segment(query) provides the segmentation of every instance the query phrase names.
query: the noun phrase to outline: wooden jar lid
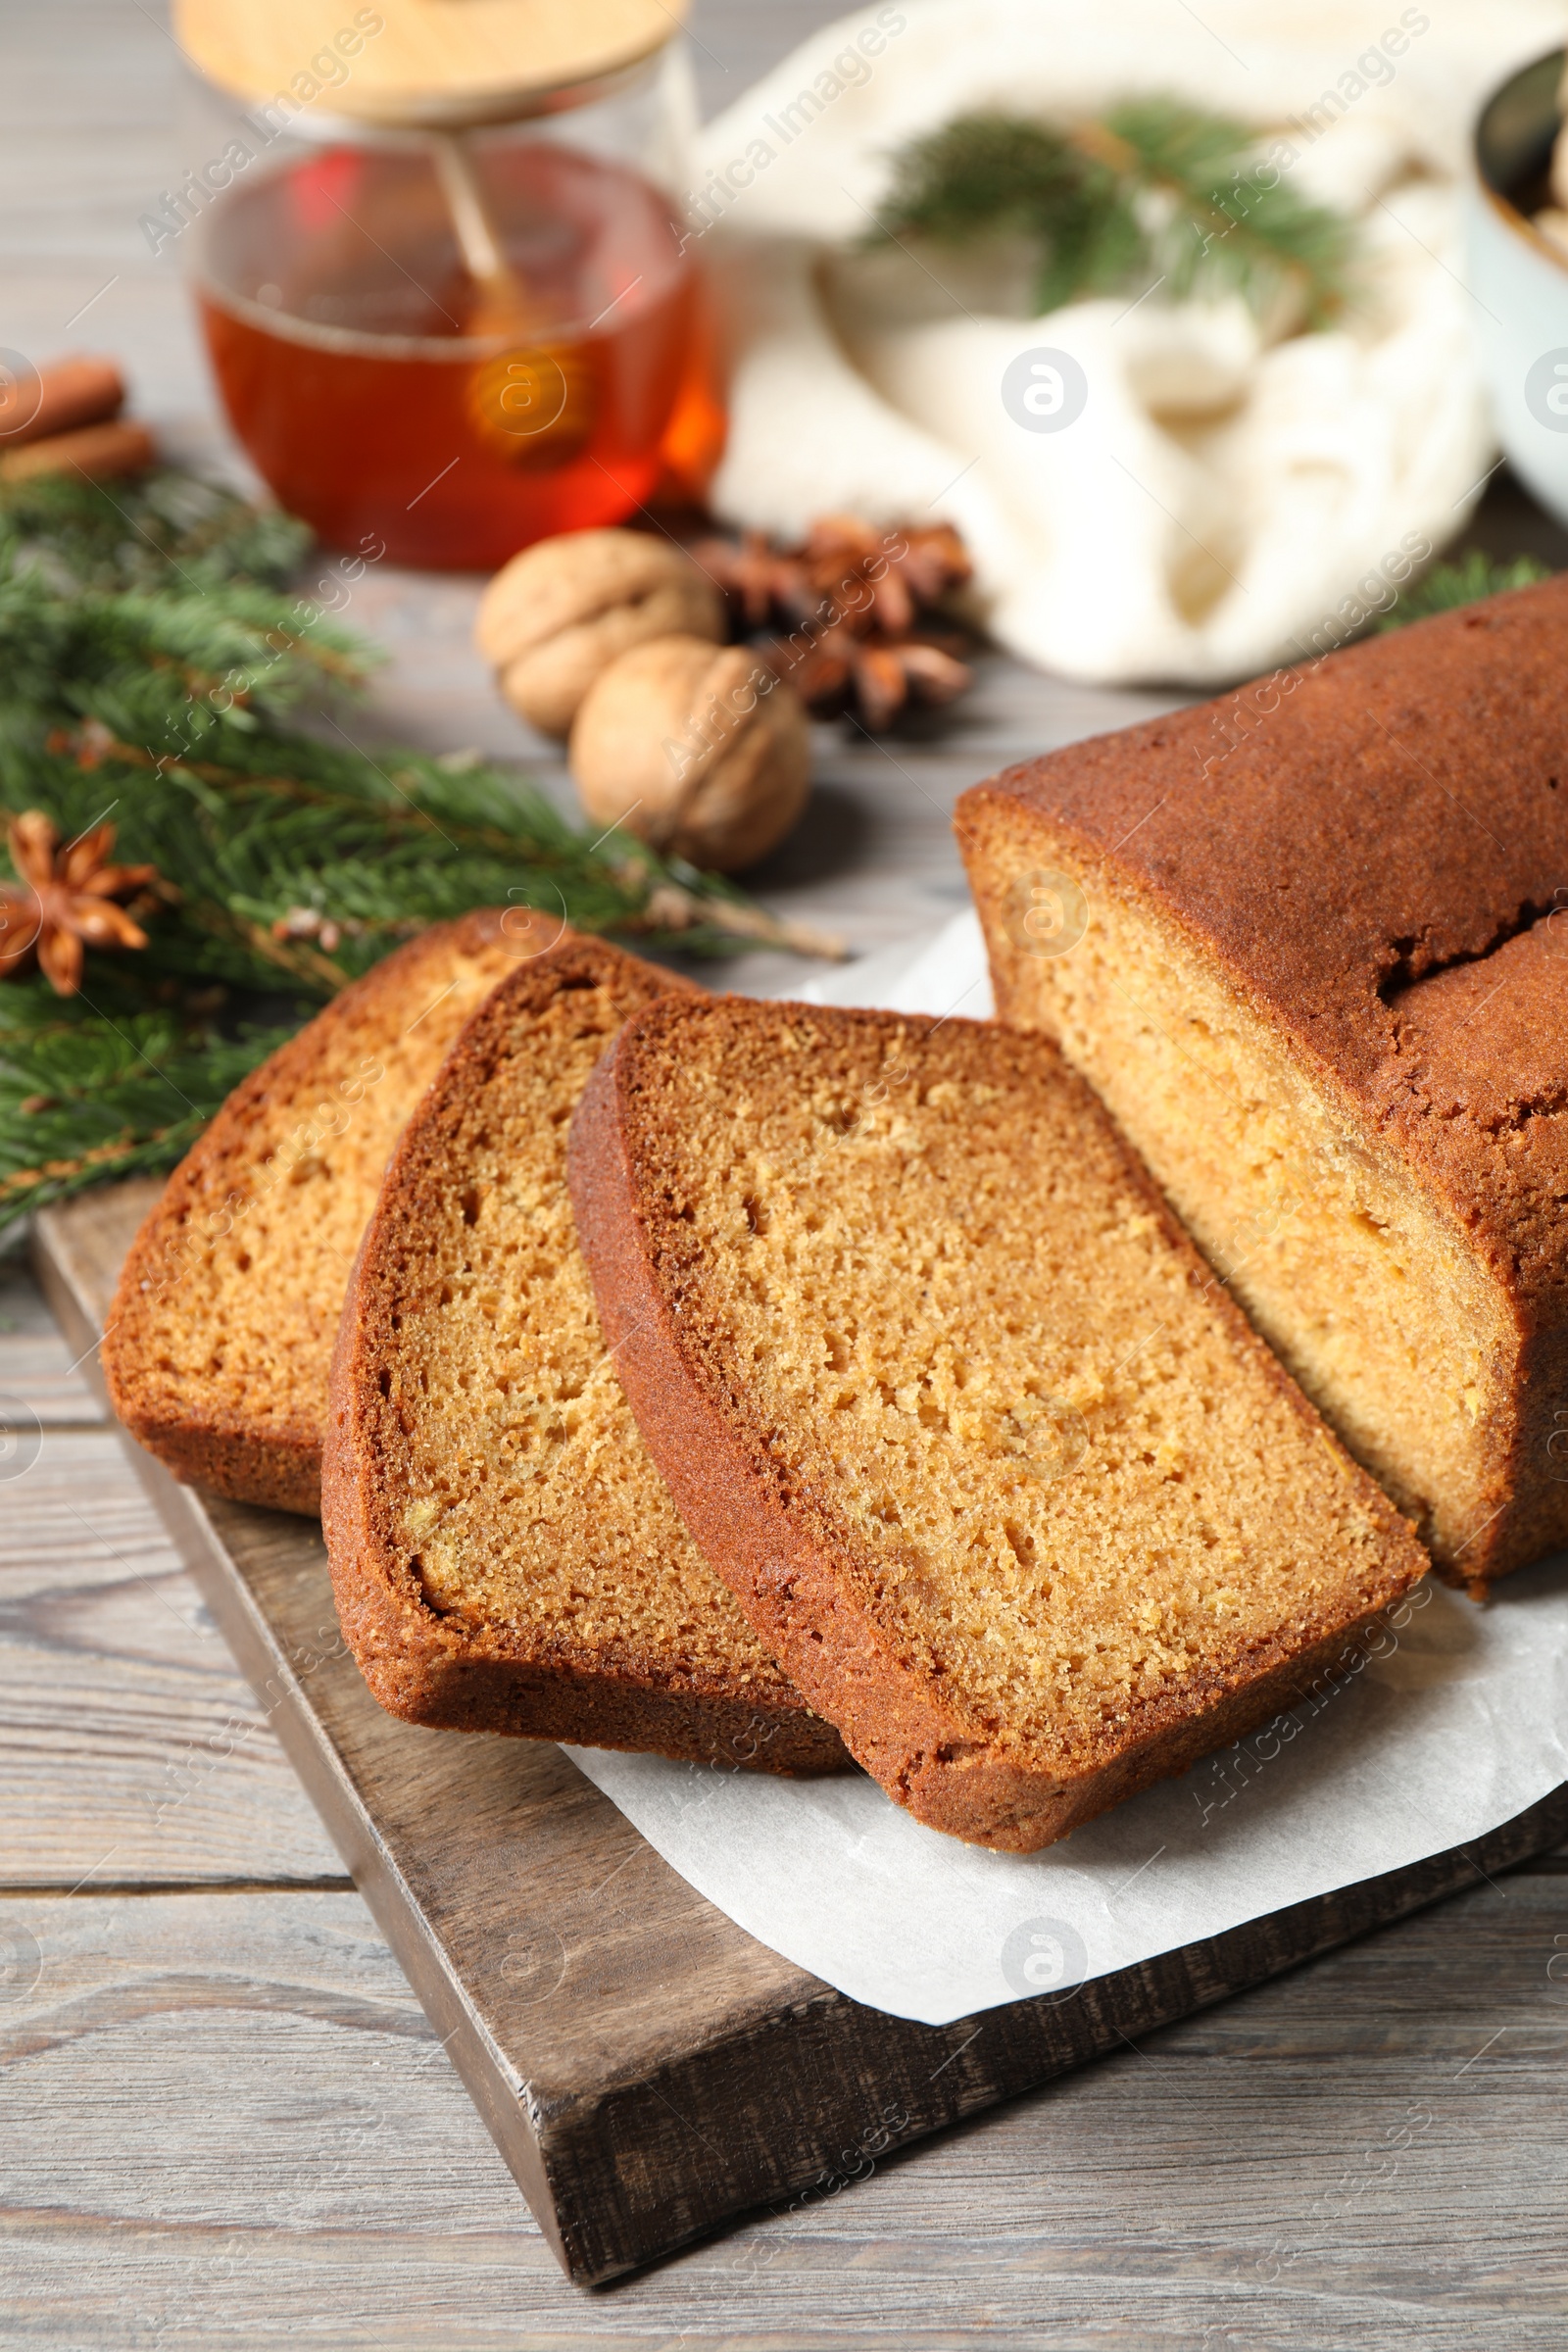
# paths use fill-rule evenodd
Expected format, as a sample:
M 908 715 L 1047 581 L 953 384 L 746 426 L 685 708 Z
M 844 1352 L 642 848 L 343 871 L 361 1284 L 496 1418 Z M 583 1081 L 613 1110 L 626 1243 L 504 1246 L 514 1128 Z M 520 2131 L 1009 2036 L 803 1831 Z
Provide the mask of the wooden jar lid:
M 280 97 L 288 104 L 381 124 L 436 128 L 504 121 L 550 109 L 551 99 L 616 74 L 652 56 L 680 27 L 688 0 L 383 0 L 362 9 L 349 0 L 174 0 L 174 29 L 196 70 L 248 106 Z

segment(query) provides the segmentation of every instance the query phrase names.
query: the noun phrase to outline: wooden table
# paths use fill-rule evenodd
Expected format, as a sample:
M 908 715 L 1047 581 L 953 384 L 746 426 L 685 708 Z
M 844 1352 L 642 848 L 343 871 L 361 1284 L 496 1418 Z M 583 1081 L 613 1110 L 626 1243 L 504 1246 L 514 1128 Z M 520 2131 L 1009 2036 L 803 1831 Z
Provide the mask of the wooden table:
M 0 1262 L 0 1391 L 32 1406 L 44 1428 L 35 1460 L 0 1483 L 0 2344 L 637 2346 L 1060 2346 L 1504 2348 L 1558 2344 L 1567 2313 L 1568 1857 L 1536 1863 L 1163 2034 L 790 2212 L 756 2218 L 658 2270 L 592 2296 L 565 2286 L 466 2095 L 163 1536 L 17 1255 Z M 0 342 L 40 356 L 91 342 L 128 358 L 144 409 L 192 453 L 219 447 L 176 280 L 140 246 L 134 220 L 179 160 L 173 51 L 143 0 L 55 0 L 0 25 L 5 240 Z M 818 808 L 762 882 L 773 903 L 882 945 L 961 903 L 946 813 L 958 788 L 1013 754 L 1124 720 L 1149 701 L 1076 691 L 995 661 L 957 725 L 877 748 L 824 735 Z M 466 645 L 472 588 L 402 577 L 367 584 L 350 617 L 393 646 L 397 660 L 366 723 L 448 749 L 465 742 L 537 754 L 493 703 Z M 830 8 L 711 4 L 695 17 L 706 100 L 716 105 Z M 1491 501 L 1482 531 L 1499 550 L 1563 547 L 1506 492 Z M 796 967 L 759 956 L 736 970 L 749 986 L 783 987 Z

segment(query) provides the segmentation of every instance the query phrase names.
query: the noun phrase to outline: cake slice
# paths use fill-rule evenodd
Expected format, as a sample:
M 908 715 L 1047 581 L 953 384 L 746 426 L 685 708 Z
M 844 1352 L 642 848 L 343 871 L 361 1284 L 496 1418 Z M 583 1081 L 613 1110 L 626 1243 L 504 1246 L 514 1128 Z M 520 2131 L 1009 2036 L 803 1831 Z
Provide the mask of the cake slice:
M 1422 1574 L 1426 1557 L 1396 1510 L 1342 1448 L 1225 1295 L 1091 1093 L 1050 1043 L 988 1024 L 716 1000 L 662 1000 L 629 1022 L 588 1087 L 572 1135 L 572 1194 L 605 1327 L 643 1433 L 693 1535 L 799 1687 L 891 1795 L 928 1825 L 991 1846 L 1030 1851 L 1290 1705 L 1351 1649 L 1356 1632 Z
M 1369 642 L 1211 704 L 1057 752 L 964 794 L 955 818 L 985 928 L 1000 1017 L 1054 1037 L 1102 1096 L 1253 1320 L 1352 1450 L 1417 1523 L 1441 1570 L 1474 1590 L 1568 1541 L 1568 578 L 1557 578 Z
M 317 1512 L 331 1349 L 351 1267 L 396 1137 L 471 1011 L 502 978 L 562 936 L 561 922 L 507 907 L 432 926 L 353 984 L 236 1089 L 177 1169 L 137 1236 L 122 1269 L 101 1351 L 112 1405 L 127 1429 L 180 1478 L 238 1499 L 309 1514 Z
M 527 1735 L 795 1774 L 836 1769 L 849 1762 L 833 1727 L 811 1712 L 691 1543 L 631 1418 L 601 1331 L 575 1235 L 565 1174 L 567 1125 L 589 1072 L 626 1015 L 681 982 L 601 943 L 578 940 L 515 970 L 473 1017 L 399 1143 L 350 1286 L 333 1367 L 322 1518 L 341 1625 L 373 1694 L 393 1712 L 422 1724 Z

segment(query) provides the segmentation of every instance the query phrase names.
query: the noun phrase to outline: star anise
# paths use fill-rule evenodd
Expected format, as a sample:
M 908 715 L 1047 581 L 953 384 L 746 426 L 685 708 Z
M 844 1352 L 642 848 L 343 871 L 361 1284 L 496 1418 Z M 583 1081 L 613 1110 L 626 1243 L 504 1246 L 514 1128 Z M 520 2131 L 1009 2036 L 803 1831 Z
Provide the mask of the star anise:
M 920 610 L 932 608 L 948 590 L 965 584 L 973 570 L 959 535 L 947 525 L 880 530 L 855 516 L 826 515 L 813 522 L 799 560 L 816 599 L 831 606 L 835 617 L 861 621 L 863 631 L 873 626 L 894 639 L 908 634 Z
M 748 531 L 739 543 L 717 538 L 702 540 L 692 548 L 692 557 L 728 598 L 743 628 L 759 629 L 781 613 L 795 617 L 804 616 L 799 600 L 807 585 L 799 556 L 774 547 L 763 532 Z
M 717 539 L 702 541 L 693 551 L 696 560 L 729 596 L 744 628 L 758 629 L 772 619 L 809 620 L 826 627 L 846 625 L 862 635 L 877 627 L 892 638 L 906 635 L 920 611 L 934 606 L 949 590 L 966 583 L 972 568 L 958 534 L 947 525 L 882 529 L 852 515 L 828 514 L 813 522 L 804 543 L 795 548 L 777 548 L 761 532 L 748 532 L 739 544 Z
M 972 683 L 973 672 L 946 647 L 927 638 L 890 639 L 878 633 L 864 638 L 842 626 L 823 630 L 803 654 L 787 644 L 768 648 L 771 663 L 819 716 L 852 708 L 869 732 L 881 731 L 910 701 L 938 705 L 952 701 Z
M 31 810 L 9 820 L 9 852 L 20 882 L 0 884 L 0 979 L 25 971 L 33 959 L 58 995 L 74 995 L 80 985 L 85 946 L 140 949 L 148 938 L 116 900 L 145 887 L 157 878 L 152 865 L 124 866 L 110 863 L 116 827 L 102 822 L 62 849 L 57 828 L 43 812 Z
M 813 522 L 804 542 L 793 548 L 777 547 L 762 533 L 750 531 L 740 543 L 716 539 L 700 542 L 693 554 L 730 599 L 734 623 L 748 632 L 781 620 L 794 624 L 790 639 L 763 648 L 771 664 L 819 714 L 853 708 L 867 729 L 884 729 L 909 701 L 944 704 L 968 688 L 973 674 L 956 656 L 966 640 L 920 624 L 920 616 L 971 576 L 972 566 L 958 534 L 947 525 L 881 528 L 853 515 L 827 514 Z

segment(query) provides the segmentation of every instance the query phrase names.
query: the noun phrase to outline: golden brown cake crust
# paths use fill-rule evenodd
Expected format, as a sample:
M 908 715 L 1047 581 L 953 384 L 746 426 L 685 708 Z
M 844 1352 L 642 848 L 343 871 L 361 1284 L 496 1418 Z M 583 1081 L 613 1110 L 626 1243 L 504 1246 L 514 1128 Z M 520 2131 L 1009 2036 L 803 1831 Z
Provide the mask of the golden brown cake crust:
M 329 1355 L 352 1252 L 374 1200 L 368 1190 L 342 1260 L 331 1262 L 331 1294 L 297 1302 L 314 1326 L 308 1360 L 285 1383 L 224 1384 L 209 1375 L 201 1347 L 184 1346 L 181 1362 L 166 1361 L 171 1314 L 196 1331 L 211 1303 L 211 1274 L 205 1255 L 215 1246 L 242 1250 L 252 1207 L 290 1184 L 302 1164 L 291 1144 L 311 1152 L 309 1126 L 322 1101 L 349 1127 L 367 1100 L 389 1128 L 381 1158 L 472 1004 L 524 958 L 543 953 L 563 936 L 560 921 L 508 908 L 485 909 L 431 927 L 371 968 L 238 1086 L 176 1170 L 136 1237 L 121 1274 L 101 1352 L 112 1406 L 126 1428 L 181 1479 L 244 1501 L 313 1515 L 318 1511 Z M 417 1090 L 397 1103 L 386 1099 L 388 1054 L 416 1030 L 429 1067 L 418 1074 Z
M 972 789 L 958 801 L 955 825 L 976 878 L 1003 839 L 1026 853 L 1031 817 L 1084 864 L 1154 905 L 1286 1038 L 1330 1094 L 1406 1159 L 1414 1179 L 1461 1229 L 1499 1287 L 1518 1333 L 1521 1368 L 1512 1435 L 1494 1471 L 1484 1523 L 1459 1571 L 1474 1583 L 1499 1575 L 1568 1538 L 1568 1057 L 1561 1045 L 1568 1019 L 1568 577 L 1559 577 L 1369 641 L 1229 698 L 1052 753 Z M 1002 1019 L 1010 1018 L 1004 958 L 993 955 Z
M 576 939 L 517 969 L 475 1013 L 401 1140 L 354 1269 L 335 1349 L 322 1478 L 322 1518 L 339 1616 L 346 1639 L 374 1695 L 391 1713 L 429 1726 L 537 1737 L 790 1775 L 839 1771 L 849 1762 L 834 1727 L 815 1715 L 734 1609 L 732 1642 L 705 1661 L 580 1633 L 571 1611 L 540 1623 L 507 1622 L 481 1610 L 436 1609 L 420 1583 L 416 1546 L 397 1521 L 407 1502 L 410 1434 L 397 1363 L 400 1333 L 428 1303 L 431 1220 L 442 1198 L 469 1181 L 466 1143 L 475 1113 L 484 1118 L 517 1036 L 570 991 L 605 989 L 624 1010 L 692 985 L 600 942 Z M 670 1514 L 674 1547 L 665 1573 L 708 1578 Z M 711 1590 L 728 1625 L 733 1603 L 721 1588 Z
M 606 1331 L 640 1427 L 698 1543 L 808 1698 L 839 1725 L 849 1748 L 887 1789 L 931 1827 L 997 1848 L 1032 1851 L 1291 1705 L 1425 1569 L 1426 1555 L 1383 1493 L 1341 1452 L 1310 1405 L 1227 1298 L 1093 1096 L 1044 1038 L 1009 1037 L 990 1024 L 946 1023 L 950 1042 L 970 1033 L 981 1050 L 1072 1091 L 1119 1158 L 1121 1181 L 1223 1323 L 1232 1347 L 1342 1464 L 1348 1486 L 1382 1545 L 1375 1599 L 1253 1647 L 1234 1671 L 1136 1707 L 1091 1745 L 1088 1766 L 1058 1780 L 943 1699 L 943 1686 L 889 1633 L 849 1528 L 750 1408 L 721 1332 L 708 1326 L 700 1245 L 669 1173 L 668 1139 L 680 1114 L 665 1082 L 691 1055 L 689 1008 L 666 1000 L 632 1019 L 593 1073 L 573 1125 L 569 1167 L 577 1223 Z M 755 1034 L 757 1070 L 778 1066 L 778 1013 L 805 1009 L 719 999 L 697 1011 Z M 901 1016 L 808 1009 L 812 1025 L 880 1024 L 890 1054 L 909 1057 L 909 1023 Z

